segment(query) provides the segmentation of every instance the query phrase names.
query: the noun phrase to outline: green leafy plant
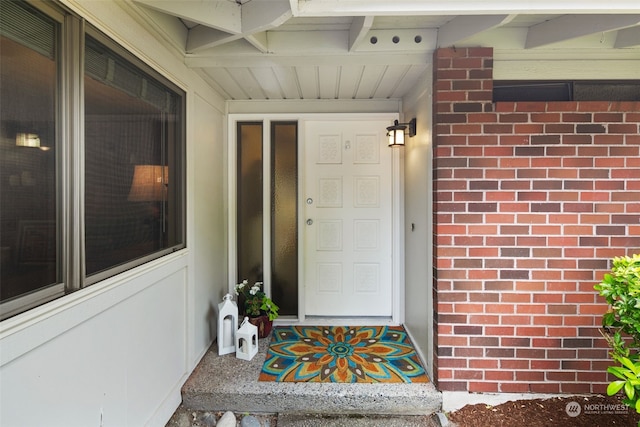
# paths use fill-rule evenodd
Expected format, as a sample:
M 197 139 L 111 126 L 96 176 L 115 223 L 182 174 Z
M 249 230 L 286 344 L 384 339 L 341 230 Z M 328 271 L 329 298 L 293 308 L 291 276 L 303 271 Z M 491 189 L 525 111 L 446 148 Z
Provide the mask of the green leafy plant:
M 263 282 L 255 282 L 255 284 L 250 286 L 246 279 L 240 283 L 235 285 L 235 292 L 238 297 L 240 305 L 244 307 L 244 314 L 254 317 L 266 314 L 271 321 L 277 318 L 279 307 L 266 295 L 262 289 Z
M 606 371 L 618 378 L 607 386 L 607 394 L 611 396 L 623 390 L 625 397 L 622 402 L 640 412 L 640 280 L 640 254 L 636 254 L 631 257 L 614 257 L 611 274 L 605 274 L 601 283 L 593 286 L 605 299 L 610 307 L 609 311 L 602 316 L 603 334 L 612 350 L 610 355 L 618 365 L 609 367 Z

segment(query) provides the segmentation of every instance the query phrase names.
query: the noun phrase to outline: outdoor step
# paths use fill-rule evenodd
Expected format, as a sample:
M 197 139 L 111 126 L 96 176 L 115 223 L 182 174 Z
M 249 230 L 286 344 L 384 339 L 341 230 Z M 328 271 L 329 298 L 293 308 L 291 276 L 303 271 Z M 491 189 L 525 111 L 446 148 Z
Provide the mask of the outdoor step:
M 269 343 L 269 338 L 259 340 L 259 353 L 250 361 L 237 359 L 234 354 L 218 356 L 216 344 L 210 348 L 183 387 L 182 392 L 183 405 L 194 410 L 215 411 L 230 411 L 241 413 L 331 414 L 430 415 L 439 411 L 442 403 L 442 396 L 432 383 L 422 383 L 362 384 L 268 382 L 258 381 L 259 376 Z

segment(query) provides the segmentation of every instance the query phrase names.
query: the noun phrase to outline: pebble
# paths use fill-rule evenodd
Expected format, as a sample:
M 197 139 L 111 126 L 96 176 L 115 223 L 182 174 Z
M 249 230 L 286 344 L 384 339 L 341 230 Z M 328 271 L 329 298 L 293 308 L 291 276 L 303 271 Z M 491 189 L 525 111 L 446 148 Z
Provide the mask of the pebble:
M 242 418 L 241 423 L 241 427 L 269 427 L 267 426 L 263 426 L 260 422 L 256 417 L 251 415 L 247 415 Z
M 175 418 L 175 427 L 191 427 L 192 425 L 190 417 L 186 412 L 179 412 Z
M 236 418 L 233 412 L 229 411 L 226 411 L 223 416 L 218 420 L 217 427 L 236 427 L 237 423 Z
M 202 415 L 200 421 L 203 427 L 215 427 L 216 425 L 216 416 L 211 413 L 207 412 Z

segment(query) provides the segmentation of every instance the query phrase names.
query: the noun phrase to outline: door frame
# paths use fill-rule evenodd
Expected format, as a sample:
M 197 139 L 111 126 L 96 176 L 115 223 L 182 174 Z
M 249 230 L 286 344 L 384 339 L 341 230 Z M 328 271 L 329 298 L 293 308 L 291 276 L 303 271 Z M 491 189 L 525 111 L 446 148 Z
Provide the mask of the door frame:
M 392 317 L 379 318 L 350 317 L 345 319 L 332 317 L 328 318 L 308 317 L 305 312 L 305 288 L 302 284 L 304 276 L 304 230 L 305 224 L 303 215 L 298 215 L 299 242 L 298 247 L 299 288 L 298 293 L 298 317 L 280 317 L 275 322 L 279 324 L 317 324 L 321 321 L 324 325 L 343 324 L 346 320 L 350 325 L 369 324 L 373 322 L 377 324 L 399 325 L 404 323 L 405 270 L 404 265 L 404 149 L 399 147 L 387 147 L 385 143 L 383 149 L 393 150 L 392 163 Z M 233 294 L 235 285 L 238 281 L 237 272 L 237 225 L 236 221 L 237 207 L 237 123 L 244 121 L 261 121 L 263 125 L 263 152 L 270 153 L 270 126 L 272 121 L 298 121 L 298 166 L 304 165 L 305 151 L 305 122 L 310 121 L 387 121 L 390 125 L 399 117 L 399 113 L 325 113 L 253 114 L 228 114 L 227 120 L 228 138 L 228 221 L 229 225 L 228 248 L 229 291 Z M 264 290 L 269 296 L 271 292 L 271 241 L 270 218 L 265 217 L 263 231 L 264 277 Z M 263 179 L 263 213 L 270 215 L 271 183 L 268 179 Z M 298 197 L 298 213 L 304 212 L 304 181 L 306 174 L 302 172 L 299 176 Z M 263 156 L 263 175 L 267 178 L 271 175 L 269 156 Z

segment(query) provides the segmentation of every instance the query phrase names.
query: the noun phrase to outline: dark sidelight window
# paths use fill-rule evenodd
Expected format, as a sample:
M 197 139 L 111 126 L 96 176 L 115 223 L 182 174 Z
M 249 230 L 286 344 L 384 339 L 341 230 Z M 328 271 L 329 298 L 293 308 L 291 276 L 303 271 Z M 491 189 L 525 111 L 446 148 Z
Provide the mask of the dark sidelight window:
M 237 256 L 238 280 L 247 279 L 252 284 L 258 281 L 264 281 L 263 258 L 263 153 L 262 123 L 243 122 L 237 124 Z
M 280 315 L 296 316 L 298 312 L 298 205 L 297 122 L 281 121 L 268 124 L 261 122 L 238 122 L 237 127 L 237 174 L 236 178 L 237 196 L 237 237 L 237 276 L 239 280 L 247 279 L 251 283 L 258 281 L 265 282 L 265 289 L 280 308 Z M 269 126 L 268 140 L 264 142 L 264 126 Z M 266 190 L 270 196 L 264 196 Z
M 283 315 L 297 315 L 298 299 L 298 235 L 297 220 L 298 216 L 297 207 L 298 203 L 297 126 L 296 122 L 273 122 L 271 129 L 271 214 L 272 232 L 271 247 L 272 281 L 271 285 L 272 297 L 279 303 L 280 311 Z

